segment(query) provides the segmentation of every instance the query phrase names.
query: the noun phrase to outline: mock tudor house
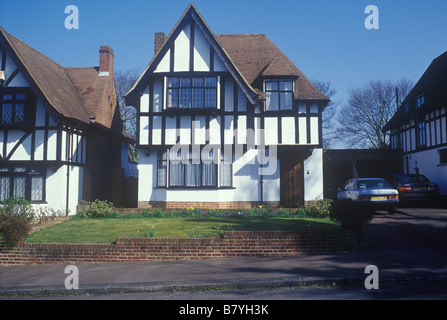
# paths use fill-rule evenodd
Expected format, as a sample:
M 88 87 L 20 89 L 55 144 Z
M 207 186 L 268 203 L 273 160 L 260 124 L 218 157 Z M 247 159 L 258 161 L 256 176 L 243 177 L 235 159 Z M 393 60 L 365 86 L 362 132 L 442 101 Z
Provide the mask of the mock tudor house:
M 329 101 L 265 34 L 241 34 L 215 35 L 209 27 L 194 5 L 190 5 L 167 37 L 164 33 L 155 33 L 155 54 L 147 67 L 126 96 L 126 103 L 137 108 L 137 146 L 140 150 L 138 167 L 139 173 L 138 207 L 153 206 L 168 208 L 172 207 L 235 208 L 258 206 L 295 206 L 304 202 L 322 199 L 323 191 L 322 113 Z
M 13 36 L 0 27 L 0 189 L 0 201 L 12 196 L 24 197 L 35 206 L 46 206 L 56 210 L 74 213 L 81 200 L 91 201 L 95 199 L 112 200 L 112 169 L 120 166 L 120 154 L 122 139 L 122 124 L 120 119 L 113 76 L 113 50 L 108 46 L 100 47 L 100 67 L 62 67 Z
M 385 126 L 383 130 L 390 133 L 391 149 L 400 149 L 403 153 L 403 173 L 418 173 L 426 175 L 428 179 L 438 184 L 441 195 L 447 195 L 447 71 L 447 52 L 435 58 L 390 120 Z

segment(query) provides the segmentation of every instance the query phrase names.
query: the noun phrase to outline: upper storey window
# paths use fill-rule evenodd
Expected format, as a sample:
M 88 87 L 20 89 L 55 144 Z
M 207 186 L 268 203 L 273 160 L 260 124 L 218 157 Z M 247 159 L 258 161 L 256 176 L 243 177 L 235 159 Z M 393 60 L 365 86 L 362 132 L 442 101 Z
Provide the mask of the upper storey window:
M 217 108 L 217 77 L 167 77 L 167 108 L 193 108 L 197 109 L 210 108 Z
M 419 108 L 424 104 L 425 100 L 425 99 L 424 95 L 419 95 L 421 96 L 418 96 L 416 100 L 418 101 L 416 101 L 417 103 L 417 107 Z
M 24 125 L 29 124 L 29 116 L 31 108 L 30 101 L 29 93 L 23 92 L 13 91 L 9 92 L 0 92 L 0 125 Z
M 289 110 L 293 110 L 293 89 L 294 85 L 292 80 L 266 80 L 265 83 L 266 105 L 266 111 Z

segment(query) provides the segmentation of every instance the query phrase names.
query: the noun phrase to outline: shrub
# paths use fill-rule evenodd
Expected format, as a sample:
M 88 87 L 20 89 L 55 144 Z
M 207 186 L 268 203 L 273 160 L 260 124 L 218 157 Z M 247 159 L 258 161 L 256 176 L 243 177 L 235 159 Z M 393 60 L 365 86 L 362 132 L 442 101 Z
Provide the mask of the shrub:
M 49 221 L 47 220 L 52 220 L 57 217 L 61 217 L 66 216 L 66 212 L 63 210 L 56 210 L 52 208 L 46 207 L 40 207 L 35 210 L 34 211 L 34 218 L 35 218 L 40 222 Z
M 90 203 L 85 203 L 83 204 L 87 204 L 87 209 L 79 213 L 78 216 L 82 217 L 93 218 L 104 218 L 108 217 L 115 216 L 115 213 L 114 208 L 112 203 L 105 200 L 103 201 L 97 199 Z
M 314 218 L 325 218 L 330 216 L 331 212 L 331 208 L 332 200 L 329 200 L 325 199 L 323 200 L 319 200 L 309 205 L 305 208 L 306 214 L 308 216 Z
M 12 197 L 2 201 L 0 208 L 0 235 L 3 240 L 5 245 L 9 248 L 15 247 L 18 243 L 26 238 L 31 228 L 31 223 L 33 219 L 34 215 L 30 202 L 27 201 L 23 198 Z

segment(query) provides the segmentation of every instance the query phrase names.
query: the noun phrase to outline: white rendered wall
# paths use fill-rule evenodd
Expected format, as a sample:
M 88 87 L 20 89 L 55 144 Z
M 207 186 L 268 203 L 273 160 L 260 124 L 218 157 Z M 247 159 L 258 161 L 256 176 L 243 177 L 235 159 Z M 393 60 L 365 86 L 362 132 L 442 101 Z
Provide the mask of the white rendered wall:
M 312 150 L 312 154 L 304 162 L 304 168 L 303 172 L 304 176 L 304 201 L 310 201 L 319 200 L 323 199 L 323 149 L 317 148 Z
M 439 165 L 439 150 L 444 148 L 436 148 L 438 149 L 433 149 L 408 155 L 407 156 L 409 159 L 409 169 L 408 173 L 413 174 L 417 172 L 415 168 L 419 168 L 419 173 L 424 175 L 432 182 L 438 184 L 440 193 L 442 195 L 447 195 L 447 165 Z
M 64 165 L 58 168 L 52 167 L 47 167 L 46 188 L 46 204 L 33 204 L 33 208 L 50 208 L 53 210 L 65 213 L 67 206 L 67 169 L 69 168 L 68 204 L 69 214 L 72 215 L 76 213 L 76 206 L 81 203 L 83 192 L 83 168 L 78 166 L 68 166 Z
M 233 165 L 233 188 L 229 189 L 194 189 L 194 190 L 170 188 L 157 188 L 157 155 L 154 151 L 147 155 L 143 152 L 140 152 L 138 168 L 139 176 L 138 197 L 138 201 L 199 202 L 199 203 L 214 202 L 253 201 L 261 201 L 261 179 L 259 173 L 259 164 L 256 160 L 257 156 L 256 150 L 249 150 L 246 154 L 235 161 Z M 276 170 L 271 174 L 263 176 L 263 201 L 280 201 L 280 178 L 279 161 L 277 160 L 270 160 L 276 162 Z
M 216 53 L 211 57 L 211 50 L 210 43 L 197 25 L 194 28 L 194 37 L 191 34 L 191 24 L 188 23 L 178 35 L 174 41 L 174 47 L 169 49 L 165 54 L 155 69 L 154 73 L 169 72 L 170 70 L 171 55 L 173 55 L 174 64 L 173 69 L 176 72 L 187 72 L 191 71 L 202 72 L 206 72 L 211 71 L 211 59 L 213 59 L 214 71 L 219 72 L 229 71 Z M 194 38 L 194 47 L 191 56 L 190 51 L 190 39 Z M 190 70 L 191 67 L 190 60 L 193 59 L 192 70 Z

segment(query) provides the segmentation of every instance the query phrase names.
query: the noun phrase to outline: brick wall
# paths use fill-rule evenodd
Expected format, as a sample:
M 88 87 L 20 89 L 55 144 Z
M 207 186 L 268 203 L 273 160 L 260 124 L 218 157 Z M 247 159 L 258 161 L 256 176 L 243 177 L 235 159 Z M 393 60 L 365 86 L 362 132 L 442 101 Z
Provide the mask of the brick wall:
M 357 242 L 357 235 L 346 230 L 340 230 L 335 232 L 309 233 L 302 233 L 282 231 L 229 231 L 225 233 L 223 238 L 186 238 L 182 239 L 168 238 L 120 238 L 113 244 L 73 244 L 51 243 L 20 243 L 15 249 L 6 249 L 0 246 L 0 265 L 40 264 L 61 263 L 90 263 L 113 262 L 186 260 L 235 257 L 240 256 L 286 256 L 304 254 L 326 254 L 340 252 L 351 249 Z
M 248 209 L 261 206 L 261 202 L 251 201 L 242 201 L 220 202 L 196 202 L 174 201 L 161 201 L 157 202 L 149 201 L 138 201 L 138 208 L 151 208 L 174 209 L 185 209 L 191 207 L 191 206 L 198 209 Z M 268 208 L 280 208 L 280 201 L 264 201 L 262 204 L 263 207 Z

